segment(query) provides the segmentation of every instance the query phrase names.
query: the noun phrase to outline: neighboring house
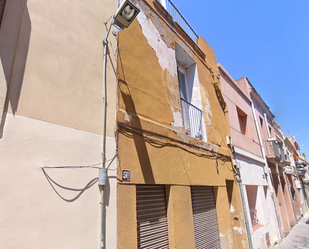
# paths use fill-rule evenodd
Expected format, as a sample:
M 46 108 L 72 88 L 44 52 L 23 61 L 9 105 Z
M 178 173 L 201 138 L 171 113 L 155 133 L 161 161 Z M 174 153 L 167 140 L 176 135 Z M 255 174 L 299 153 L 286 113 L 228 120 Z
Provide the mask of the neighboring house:
M 276 227 L 277 217 L 273 202 L 266 166 L 270 166 L 276 192 L 276 207 L 283 218 L 282 232 L 295 221 L 289 215 L 292 209 L 286 202 L 288 189 L 283 171 L 287 160 L 273 150 L 281 151 L 281 144 L 263 144 L 259 134 L 265 140 L 276 136 L 272 114 L 246 77 L 235 82 L 222 67 L 218 70 L 215 53 L 205 40 L 195 32 L 170 0 L 132 0 L 133 5 L 120 12 L 134 22 L 125 30 L 115 15 L 121 1 L 40 1 L 0 0 L 0 201 L 0 245 L 4 248 L 149 248 L 209 248 L 248 249 L 252 241 L 261 247 L 273 245 L 280 240 Z M 303 186 L 304 180 L 298 181 L 294 175 L 294 188 L 299 196 L 299 208 L 304 214 L 298 185 Z M 291 141 L 290 158 L 304 161 Z M 135 20 L 130 8 L 135 4 L 141 10 Z M 234 163 L 230 135 L 235 139 L 236 164 Z M 265 158 L 264 149 L 269 145 L 274 146 L 267 153 Z M 228 87 L 232 89 L 230 93 L 225 92 L 226 102 L 221 92 L 228 91 Z M 244 208 L 248 217 L 246 230 Z M 220 74 L 224 85 L 221 91 Z M 119 28 L 111 26 L 114 20 Z M 273 211 L 266 212 L 264 205 Z
M 293 147 L 294 146 L 289 139 L 289 138 L 285 137 L 284 142 L 286 150 L 286 158 L 287 166 L 285 167 L 285 171 L 290 187 L 291 194 L 292 198 L 292 202 L 296 217 L 298 221 L 304 213 L 304 211 L 302 210 L 300 198 L 301 198 L 299 189 L 297 187 L 301 186 L 299 182 L 298 176 L 297 169 L 293 155 L 295 150 Z
M 1 0 L 0 10 L 4 9 L 0 31 L 0 53 L 1 57 L 0 82 L 1 136 L 0 140 L 1 168 L 0 184 L 1 212 L 0 243 L 3 248 L 98 248 L 142 248 L 154 244 L 159 248 L 248 248 L 242 204 L 233 166 L 231 151 L 227 144 L 228 126 L 225 105 L 221 92 L 215 54 L 205 40 L 179 24 L 158 1 L 151 0 L 133 1 L 142 10 L 129 28 L 121 31 L 111 30 L 105 53 L 102 44 L 103 38 L 107 36 L 109 27 L 118 6 L 116 1 L 84 1 L 66 2 L 9 0 L 4 6 Z M 108 161 L 107 185 L 97 187 L 98 172 L 104 158 Z M 103 55 L 107 55 L 107 98 L 103 99 L 104 91 Z M 103 117 L 107 113 L 106 134 L 104 138 Z M 107 99 L 107 112 L 103 111 Z M 100 174 L 99 182 L 105 177 Z
M 270 173 L 266 172 L 272 183 L 273 191 L 271 191 L 274 196 L 276 207 L 276 211 L 279 216 L 278 221 L 280 228 L 281 237 L 283 238 L 290 230 L 292 226 L 296 224 L 296 219 L 294 213 L 291 197 L 284 170 L 286 165 L 285 156 L 283 145 L 283 139 L 275 127 L 274 116 L 267 105 L 250 82 L 246 76 L 236 81 L 243 90 L 248 93 L 252 101 L 258 125 L 258 128 L 260 132 L 263 143 L 262 148 L 265 154 Z
M 291 135 L 288 139 L 292 145 L 291 150 L 292 148 L 293 156 L 293 161 L 295 165 L 295 169 L 296 173 L 295 182 L 296 187 L 300 205 L 301 213 L 303 216 L 308 210 L 308 200 L 309 202 L 308 195 L 308 163 L 305 158 L 301 155 L 300 149 L 301 149 L 295 137 Z
M 117 10 L 117 1 L 30 1 L 10 0 L 5 3 L 0 30 L 0 111 L 1 121 L 0 142 L 1 168 L 0 181 L 0 242 L 1 248 L 100 248 L 101 208 L 101 194 L 97 184 L 98 170 L 90 166 L 101 167 L 102 157 L 103 89 L 102 85 L 103 51 L 102 40 L 107 34 L 107 23 Z M 116 80 L 115 69 L 117 62 L 114 54 L 117 48 L 116 37 L 109 36 L 108 77 L 108 95 L 107 150 L 106 159 L 111 160 L 116 152 L 116 143 L 114 133 L 116 110 Z M 108 190 L 106 187 L 106 238 L 104 243 L 107 248 L 116 248 L 117 240 L 116 197 L 117 181 L 116 176 L 109 179 Z M 115 170 L 117 166 L 116 159 L 109 167 Z M 41 168 L 45 167 L 70 166 L 66 168 Z M 4 1 L 0 1 L 0 19 L 3 5 Z M 116 175 L 116 171 L 109 171 L 109 175 Z M 89 168 L 76 168 L 76 166 L 89 166 Z
M 118 130 L 118 149 L 119 161 L 117 197 L 118 241 L 118 248 L 144 248 L 151 245 L 155 248 L 248 248 L 244 218 L 239 188 L 234 173 L 231 152 L 226 140 L 228 126 L 225 105 L 221 92 L 215 54 L 203 38 L 185 32 L 186 27 L 179 24 L 183 18 L 174 6 L 170 5 L 170 1 L 161 4 L 153 0 L 135 1 L 141 10 L 136 20 L 130 28 L 119 33 L 119 41 L 117 72 L 118 76 L 118 110 L 117 114 Z M 167 5 L 168 10 L 176 13 L 178 20 L 163 7 Z M 130 173 L 130 181 L 125 177 Z
M 268 186 L 267 178 L 265 172 L 268 172 L 262 152 L 261 147 L 258 129 L 257 125 L 260 120 L 256 120 L 252 107 L 252 101 L 249 94 L 245 93 L 222 66 L 218 64 L 223 95 L 228 107 L 229 121 L 231 132 L 232 143 L 234 148 L 236 161 L 239 169 L 240 187 L 244 197 L 243 200 L 244 209 L 247 217 L 248 227 L 250 234 L 249 240 L 252 244 L 252 248 L 268 248 L 280 242 L 280 236 L 278 233 L 278 224 L 274 204 Z

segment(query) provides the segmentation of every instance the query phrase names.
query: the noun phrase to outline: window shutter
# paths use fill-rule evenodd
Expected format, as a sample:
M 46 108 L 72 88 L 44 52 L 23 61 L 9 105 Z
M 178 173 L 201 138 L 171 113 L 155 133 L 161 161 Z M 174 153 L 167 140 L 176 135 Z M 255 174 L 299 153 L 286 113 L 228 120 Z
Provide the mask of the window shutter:
M 191 193 L 193 212 L 194 228 L 196 249 L 217 249 L 221 248 L 220 240 L 215 203 L 213 187 L 205 186 L 192 186 L 191 189 Z
M 137 222 L 137 226 L 138 248 L 157 249 L 169 248 L 168 231 L 167 217 L 166 200 L 165 186 L 157 185 L 136 185 L 136 192 Z

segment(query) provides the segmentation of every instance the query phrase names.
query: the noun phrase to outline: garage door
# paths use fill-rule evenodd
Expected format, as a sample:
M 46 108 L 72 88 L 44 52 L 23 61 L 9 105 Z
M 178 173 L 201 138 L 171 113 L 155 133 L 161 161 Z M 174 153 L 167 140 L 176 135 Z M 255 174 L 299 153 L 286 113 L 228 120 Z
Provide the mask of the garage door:
M 196 249 L 214 249 L 221 248 L 220 243 L 219 231 L 218 226 L 216 209 L 215 202 L 213 187 L 205 186 L 192 186 L 191 189 L 191 193 L 193 213 L 194 227 L 195 239 Z
M 137 218 L 137 228 L 138 244 L 138 248 L 149 249 L 160 249 L 169 248 L 168 231 L 167 219 L 166 198 L 165 186 L 159 185 L 136 185 L 136 196 Z

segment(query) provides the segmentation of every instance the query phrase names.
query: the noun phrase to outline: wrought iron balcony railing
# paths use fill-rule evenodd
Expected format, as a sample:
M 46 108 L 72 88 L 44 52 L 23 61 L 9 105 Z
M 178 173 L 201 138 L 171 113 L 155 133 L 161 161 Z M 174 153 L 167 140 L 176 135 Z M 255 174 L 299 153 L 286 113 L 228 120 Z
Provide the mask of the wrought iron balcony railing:
M 275 142 L 274 141 L 270 142 L 265 141 L 264 144 L 266 156 L 271 157 L 275 157 L 279 160 L 281 161 L 285 161 L 285 154 L 283 149 Z
M 194 30 L 185 18 L 171 0 L 159 0 L 162 5 L 164 6 L 167 11 L 172 17 L 174 21 L 178 23 L 181 27 L 188 35 L 194 42 L 198 37 L 197 33 Z
M 185 99 L 181 98 L 181 105 L 183 117 L 183 124 L 187 134 L 202 140 L 202 123 L 203 117 L 202 119 L 203 112 L 198 108 L 187 101 Z

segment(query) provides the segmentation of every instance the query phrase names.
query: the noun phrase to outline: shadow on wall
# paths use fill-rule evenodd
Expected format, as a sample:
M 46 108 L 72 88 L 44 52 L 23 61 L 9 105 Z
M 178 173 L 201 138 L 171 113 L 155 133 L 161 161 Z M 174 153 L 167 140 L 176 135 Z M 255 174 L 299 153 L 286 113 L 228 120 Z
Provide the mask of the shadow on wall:
M 144 180 L 146 184 L 154 184 L 155 182 L 151 164 L 148 152 L 146 145 L 146 142 L 143 136 L 133 133 L 132 134 L 132 135 L 134 142 L 139 161 L 143 176 Z M 132 114 L 136 117 L 134 127 L 138 129 L 138 130 L 142 130 L 141 123 L 138 117 L 136 112 L 134 103 L 130 93 L 129 87 L 127 85 L 125 81 L 119 80 L 119 81 L 118 85 L 125 105 L 127 113 Z
M 31 22 L 27 6 L 27 0 L 22 1 L 6 1 L 0 32 L 0 56 L 2 67 L 5 82 L 0 82 L 1 85 L 6 83 L 7 93 L 0 93 L 5 95 L 3 97 L 5 101 L 4 112 L 2 119 L 0 130 L 0 138 L 2 137 L 5 118 L 5 114 L 8 110 L 8 106 L 10 105 L 12 113 L 15 114 L 17 110 L 26 64 L 28 52 L 31 29 Z
M 148 184 L 155 184 L 155 181 L 149 156 L 144 137 L 137 134 L 133 133 L 133 138 L 140 165 L 145 183 Z M 138 130 L 142 130 L 141 123 L 136 112 L 134 101 L 132 98 L 129 87 L 125 80 L 125 73 L 121 57 L 121 52 L 119 49 L 118 54 L 119 61 L 120 66 L 119 70 L 122 70 L 122 75 L 123 73 L 124 80 L 119 79 L 118 83 L 118 87 L 125 105 L 126 112 L 136 117 L 134 120 L 135 122 L 134 127 L 138 129 Z
M 45 170 L 46 169 L 42 169 L 43 173 L 47 180 L 50 185 L 57 195 L 62 199 L 67 202 L 73 202 L 79 198 L 85 191 L 93 186 L 98 180 L 98 178 L 94 178 L 90 181 L 88 182 L 84 188 L 79 189 L 66 187 L 59 184 L 49 176 Z M 64 197 L 62 196 L 64 195 L 60 194 L 60 191 L 57 191 L 56 187 L 64 190 L 77 192 L 77 195 L 73 198 L 69 199 Z M 109 199 L 107 196 L 104 198 Z M 108 193 L 110 192 L 108 191 L 107 191 Z

